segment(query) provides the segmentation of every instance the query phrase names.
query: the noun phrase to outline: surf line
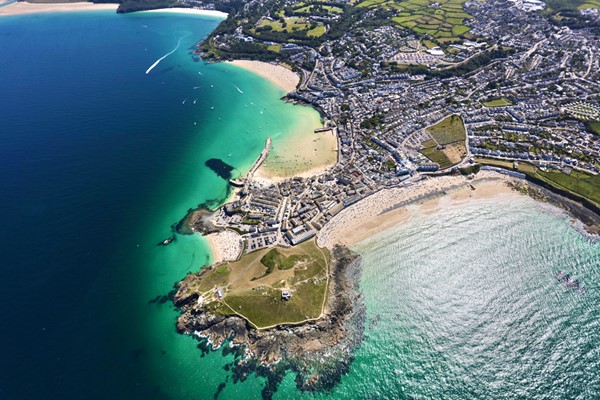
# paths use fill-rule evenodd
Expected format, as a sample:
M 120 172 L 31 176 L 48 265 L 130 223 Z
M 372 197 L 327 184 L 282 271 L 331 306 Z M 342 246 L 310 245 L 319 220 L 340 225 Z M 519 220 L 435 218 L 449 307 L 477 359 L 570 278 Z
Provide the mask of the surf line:
M 179 49 L 182 40 L 187 37 L 191 35 L 191 33 L 189 33 L 178 39 L 177 45 L 174 49 L 163 56 L 157 60 L 147 69 L 146 74 L 148 74 L 163 60 L 172 54 Z

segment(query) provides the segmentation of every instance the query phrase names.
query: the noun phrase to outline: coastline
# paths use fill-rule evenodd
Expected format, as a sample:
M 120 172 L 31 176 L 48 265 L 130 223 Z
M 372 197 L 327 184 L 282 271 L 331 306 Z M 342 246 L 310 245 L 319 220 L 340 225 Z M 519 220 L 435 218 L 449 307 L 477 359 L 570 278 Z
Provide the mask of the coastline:
M 31 3 L 19 1 L 0 8 L 0 16 L 5 16 L 20 15 L 40 13 L 67 12 L 96 11 L 116 11 L 119 5 L 115 3 L 97 4 L 88 2 L 66 3 Z
M 507 184 L 516 180 L 505 175 L 482 171 L 472 179 L 461 176 L 446 176 L 425 179 L 405 187 L 384 189 L 370 196 L 343 210 L 328 222 L 317 235 L 317 242 L 320 247 L 333 248 L 336 244 L 351 247 L 375 235 L 383 232 L 407 221 L 415 211 L 430 213 L 442 210 L 450 204 L 492 197 L 509 197 L 522 195 L 511 188 Z
M 323 127 L 320 114 L 317 121 L 311 117 L 303 119 L 285 139 L 274 139 L 273 148 L 265 161 L 258 169 L 254 175 L 254 181 L 267 185 L 287 179 L 298 177 L 308 177 L 323 174 L 337 163 L 338 151 L 338 143 L 336 133 L 332 130 L 315 133 L 315 129 Z M 242 60 L 226 61 L 226 63 L 243 69 L 267 80 L 287 93 L 294 91 L 300 82 L 300 77 L 294 72 L 283 66 L 260 61 Z
M 251 72 L 264 78 L 284 90 L 286 94 L 295 90 L 300 81 L 300 77 L 295 73 L 289 69 L 282 66 L 260 61 L 242 60 L 236 60 L 232 61 L 226 61 L 227 64 L 233 65 Z
M 306 178 L 323 174 L 337 164 L 338 150 L 338 143 L 336 135 L 331 130 L 317 133 L 311 127 L 303 125 L 297 127 L 292 134 L 280 141 L 275 142 L 273 151 L 255 173 L 254 180 L 260 183 L 270 184 L 296 177 Z
M 227 18 L 228 14 L 227 13 L 215 10 L 208 10 L 193 8 L 173 7 L 175 8 L 168 8 L 149 10 L 140 11 L 140 12 L 153 13 L 168 13 L 189 14 L 207 16 L 222 18 Z

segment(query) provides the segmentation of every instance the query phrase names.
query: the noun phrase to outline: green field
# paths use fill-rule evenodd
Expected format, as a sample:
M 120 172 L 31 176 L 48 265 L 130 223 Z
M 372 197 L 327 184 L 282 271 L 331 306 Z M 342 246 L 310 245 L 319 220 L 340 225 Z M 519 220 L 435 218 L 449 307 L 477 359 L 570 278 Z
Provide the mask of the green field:
M 267 50 L 272 51 L 276 53 L 279 53 L 281 50 L 281 45 L 269 45 L 268 47 L 267 45 Z
M 466 133 L 462 118 L 458 115 L 451 115 L 438 123 L 426 129 L 432 139 L 421 142 L 423 148 L 419 151 L 431 161 L 439 164 L 441 169 L 445 169 L 458 163 L 466 156 L 466 147 L 465 143 L 466 137 Z
M 433 162 L 439 164 L 441 170 L 449 167 L 453 165 L 453 164 L 449 159 L 444 153 L 444 152 L 436 149 L 436 147 L 423 148 L 425 149 L 420 150 L 421 153 Z
M 326 29 L 324 25 L 320 24 L 319 25 L 315 27 L 315 28 L 308 31 L 307 35 L 313 37 L 319 37 L 323 35 L 326 31 Z
M 436 2 L 431 2 L 428 0 L 365 0 L 356 6 L 360 8 L 383 9 L 397 13 L 391 20 L 400 27 L 406 28 L 423 35 L 429 35 L 436 39 L 451 39 L 454 41 L 466 34 L 471 29 L 465 25 L 465 20 L 473 18 L 472 16 L 464 12 L 463 5 L 467 0 L 440 0 Z
M 211 311 L 227 315 L 239 314 L 258 329 L 279 325 L 300 323 L 308 319 L 318 318 L 322 313 L 327 291 L 330 255 L 328 250 L 317 247 L 313 239 L 291 248 L 279 248 L 265 249 L 244 255 L 240 260 L 223 264 L 200 275 L 187 286 L 186 296 L 197 294 L 202 297 L 204 306 Z M 293 296 L 287 301 L 282 299 L 282 290 L 289 290 Z M 217 288 L 223 292 L 223 298 L 219 299 L 217 295 Z
M 426 129 L 428 132 L 439 145 L 445 145 L 461 141 L 464 142 L 466 138 L 466 133 L 462 118 L 458 115 L 454 114 L 436 124 Z
M 591 175 L 573 169 L 569 175 L 558 171 L 551 171 L 545 172 L 537 169 L 536 175 L 554 186 L 571 192 L 581 196 L 589 200 L 597 205 L 600 205 L 600 175 Z
M 321 23 L 310 23 L 303 17 L 289 17 L 283 18 L 283 22 L 279 19 L 271 21 L 267 19 L 263 19 L 253 30 L 254 34 L 260 35 L 261 32 L 269 31 L 289 33 L 298 32 L 306 32 L 306 35 L 312 37 L 318 37 L 324 34 L 326 30 L 325 26 Z
M 341 7 L 321 4 L 319 3 L 313 3 L 308 5 L 304 5 L 301 7 L 294 9 L 294 13 L 312 14 L 316 12 L 320 12 L 322 11 L 331 14 L 339 14 L 343 13 L 343 9 Z
M 512 105 L 512 103 L 508 100 L 504 98 L 499 98 L 497 99 L 493 99 L 483 103 L 484 107 L 499 107 Z
M 519 162 L 517 171 L 541 180 L 558 189 L 575 194 L 588 200 L 600 207 L 600 175 L 593 175 L 576 170 L 572 170 L 570 174 L 555 170 L 543 171 L 531 164 Z M 506 161 L 477 157 L 476 162 L 487 165 L 496 166 L 512 170 L 514 170 L 512 161 Z
M 591 8 L 600 9 L 600 0 L 587 0 L 586 2 L 582 4 L 577 7 L 578 10 L 590 9 Z
M 600 135 L 600 122 L 588 122 L 587 124 L 586 122 L 586 127 L 593 133 Z
M 285 18 L 283 23 L 279 20 L 270 21 L 264 18 L 259 25 L 256 26 L 257 30 L 261 28 L 270 27 L 273 31 L 280 32 L 287 32 L 307 30 L 309 27 L 309 25 L 304 18 L 296 17 L 292 17 L 288 18 Z

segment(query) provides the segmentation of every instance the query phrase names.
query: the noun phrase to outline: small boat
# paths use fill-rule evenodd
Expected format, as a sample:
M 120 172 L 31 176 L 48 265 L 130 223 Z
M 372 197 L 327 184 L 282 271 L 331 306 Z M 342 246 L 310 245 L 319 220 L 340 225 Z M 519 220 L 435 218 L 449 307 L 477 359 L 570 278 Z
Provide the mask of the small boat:
M 175 236 L 171 236 L 166 239 L 158 243 L 157 242 L 157 246 L 166 246 L 170 244 L 175 240 Z

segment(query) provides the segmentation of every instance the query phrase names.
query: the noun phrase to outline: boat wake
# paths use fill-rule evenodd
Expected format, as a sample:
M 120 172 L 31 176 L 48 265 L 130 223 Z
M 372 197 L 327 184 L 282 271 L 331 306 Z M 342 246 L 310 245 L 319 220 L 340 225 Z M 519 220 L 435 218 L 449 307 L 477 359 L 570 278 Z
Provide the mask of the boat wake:
M 238 92 L 242 94 L 244 94 L 244 93 L 238 86 L 234 85 Z
M 191 35 L 191 33 L 189 33 L 179 38 L 179 39 L 175 48 L 157 60 L 147 69 L 146 74 L 148 74 L 163 60 L 174 53 L 174 52 L 178 50 L 181 44 L 181 41 L 185 38 Z

